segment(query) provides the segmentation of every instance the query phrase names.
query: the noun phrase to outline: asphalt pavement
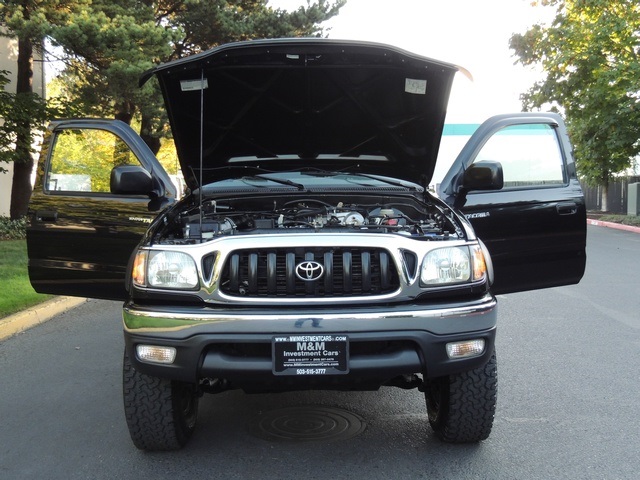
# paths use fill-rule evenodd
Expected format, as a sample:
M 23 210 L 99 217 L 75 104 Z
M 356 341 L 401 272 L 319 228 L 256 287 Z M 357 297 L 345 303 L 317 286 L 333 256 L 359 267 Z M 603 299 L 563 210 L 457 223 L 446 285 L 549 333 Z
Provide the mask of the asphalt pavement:
M 492 479 L 636 479 L 640 470 L 640 421 L 637 414 L 637 400 L 640 395 L 640 297 L 640 236 L 624 232 L 588 226 L 587 268 L 581 284 L 500 296 L 497 345 L 499 380 L 498 407 L 493 431 L 489 439 L 477 445 L 452 445 L 440 443 L 429 428 L 421 392 L 385 387 L 376 392 L 299 392 L 270 395 L 249 395 L 236 391 L 202 397 L 198 426 L 190 443 L 179 452 L 149 454 L 138 451 L 130 441 L 124 418 L 121 377 L 123 344 L 120 302 L 90 300 L 38 326 L 0 343 L 0 478 L 4 480 L 45 478 L 49 480 L 166 478 L 275 479 Z M 265 439 L 256 428 L 287 410 L 347 412 L 362 425 L 348 440 L 299 442 Z

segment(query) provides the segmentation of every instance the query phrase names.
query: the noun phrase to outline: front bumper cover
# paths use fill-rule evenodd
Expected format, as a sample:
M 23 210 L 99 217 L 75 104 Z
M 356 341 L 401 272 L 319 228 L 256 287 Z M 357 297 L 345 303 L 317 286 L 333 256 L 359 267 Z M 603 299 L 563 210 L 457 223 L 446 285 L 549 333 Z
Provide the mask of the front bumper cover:
M 257 392 L 310 389 L 370 390 L 386 384 L 399 375 L 420 374 L 426 379 L 457 373 L 477 368 L 488 361 L 493 351 L 496 331 L 497 307 L 495 298 L 488 294 L 474 301 L 433 305 L 419 304 L 348 308 L 241 309 L 227 308 L 142 306 L 131 303 L 125 305 L 123 312 L 125 344 L 135 368 L 145 374 L 195 384 L 204 378 L 222 380 L 231 387 Z M 272 374 L 271 341 L 273 336 L 284 334 L 347 334 L 350 344 L 349 374 L 317 377 L 281 377 Z M 135 354 L 137 344 L 170 346 L 177 349 L 176 361 L 170 365 L 159 365 L 140 362 Z M 446 343 L 471 339 L 485 339 L 485 350 L 481 356 L 462 359 L 448 359 L 445 347 Z

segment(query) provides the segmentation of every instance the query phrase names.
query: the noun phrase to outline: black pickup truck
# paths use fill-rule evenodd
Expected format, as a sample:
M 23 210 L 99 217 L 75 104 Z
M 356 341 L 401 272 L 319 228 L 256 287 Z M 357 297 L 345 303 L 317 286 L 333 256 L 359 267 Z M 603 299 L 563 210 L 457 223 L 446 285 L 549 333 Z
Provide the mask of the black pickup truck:
M 278 392 L 304 389 L 375 390 L 387 385 L 424 391 L 429 424 L 445 442 L 476 442 L 489 437 L 497 399 L 496 328 L 498 294 L 578 283 L 585 269 L 586 211 L 565 126 L 558 114 L 525 113 L 492 117 L 478 128 L 434 193 L 430 188 L 456 66 L 380 44 L 319 39 L 280 39 L 229 44 L 154 68 L 141 79 L 141 85 L 155 75 L 163 94 L 185 187 L 182 193 L 139 136 L 120 121 L 82 119 L 54 121 L 46 136 L 29 213 L 28 242 L 30 280 L 38 292 L 122 300 L 125 346 L 123 370 L 125 414 L 134 444 L 144 450 L 163 450 L 183 447 L 195 427 L 199 396 L 237 388 L 250 392 Z

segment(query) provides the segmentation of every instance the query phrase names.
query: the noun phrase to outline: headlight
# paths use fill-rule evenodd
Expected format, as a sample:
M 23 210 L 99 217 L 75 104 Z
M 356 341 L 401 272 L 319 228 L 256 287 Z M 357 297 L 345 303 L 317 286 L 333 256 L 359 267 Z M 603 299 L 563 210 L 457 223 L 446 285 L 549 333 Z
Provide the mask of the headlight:
M 198 276 L 195 262 L 192 257 L 184 253 L 172 251 L 151 251 L 141 250 L 136 255 L 132 272 L 134 284 L 138 286 L 146 286 L 158 288 L 177 289 L 195 289 L 198 285 Z
M 423 286 L 435 286 L 480 281 L 486 276 L 486 264 L 482 250 L 477 244 L 473 246 L 464 246 L 441 248 L 433 250 L 426 255 L 422 263 L 420 279 Z

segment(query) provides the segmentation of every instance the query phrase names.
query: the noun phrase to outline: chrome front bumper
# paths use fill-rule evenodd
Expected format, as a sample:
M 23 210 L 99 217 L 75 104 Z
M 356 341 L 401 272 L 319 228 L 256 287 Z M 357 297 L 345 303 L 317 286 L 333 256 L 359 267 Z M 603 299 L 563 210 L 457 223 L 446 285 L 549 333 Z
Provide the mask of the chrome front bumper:
M 371 389 L 384 384 L 395 376 L 416 373 L 428 378 L 466 371 L 486 363 L 493 352 L 496 328 L 497 306 L 495 298 L 488 294 L 472 302 L 431 305 L 388 305 L 372 307 L 285 309 L 212 309 L 204 307 L 166 307 L 126 304 L 123 311 L 125 343 L 135 368 L 147 374 L 195 384 L 204 378 L 223 378 L 235 388 L 260 391 L 274 391 L 305 388 L 361 389 Z M 311 380 L 277 378 L 272 374 L 271 341 L 274 336 L 283 334 L 346 334 L 352 347 L 349 375 Z M 170 346 L 177 350 L 176 361 L 170 365 L 159 365 L 140 362 L 135 356 L 135 347 L 140 344 Z M 446 343 L 470 339 L 484 339 L 486 348 L 481 356 L 465 359 L 449 359 L 446 353 Z

